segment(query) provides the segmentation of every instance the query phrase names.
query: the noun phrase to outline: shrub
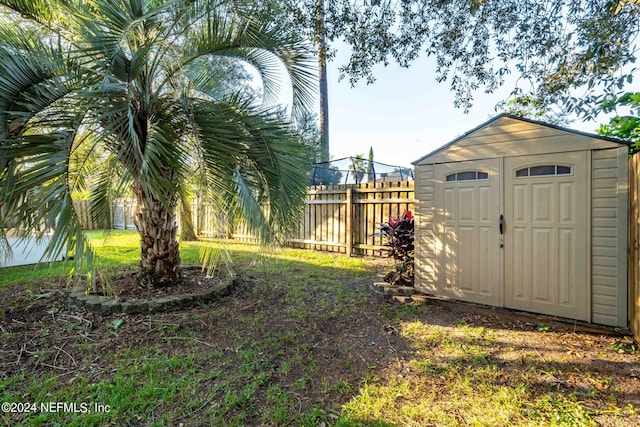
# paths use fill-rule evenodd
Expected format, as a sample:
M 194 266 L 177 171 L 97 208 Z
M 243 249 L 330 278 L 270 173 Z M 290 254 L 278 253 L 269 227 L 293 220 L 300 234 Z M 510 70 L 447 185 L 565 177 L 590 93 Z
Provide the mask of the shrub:
M 396 262 L 394 269 L 385 275 L 384 281 L 395 285 L 410 286 L 414 286 L 414 219 L 411 211 L 405 210 L 404 213 L 397 218 L 390 217 L 388 223 L 378 223 L 380 231 L 374 235 L 384 237 L 388 240 L 385 244 L 389 249 L 384 249 Z

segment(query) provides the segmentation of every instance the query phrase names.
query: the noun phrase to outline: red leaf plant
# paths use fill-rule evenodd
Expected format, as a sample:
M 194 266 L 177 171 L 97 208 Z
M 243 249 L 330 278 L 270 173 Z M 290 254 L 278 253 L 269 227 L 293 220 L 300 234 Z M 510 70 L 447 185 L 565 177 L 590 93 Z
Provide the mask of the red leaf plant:
M 390 217 L 388 222 L 384 223 L 377 223 L 381 231 L 373 235 L 387 238 L 385 244 L 388 248 L 382 249 L 388 252 L 388 255 L 396 260 L 393 270 L 385 275 L 384 281 L 395 285 L 408 286 L 414 286 L 414 218 L 410 210 L 405 210 L 402 215 L 396 218 Z

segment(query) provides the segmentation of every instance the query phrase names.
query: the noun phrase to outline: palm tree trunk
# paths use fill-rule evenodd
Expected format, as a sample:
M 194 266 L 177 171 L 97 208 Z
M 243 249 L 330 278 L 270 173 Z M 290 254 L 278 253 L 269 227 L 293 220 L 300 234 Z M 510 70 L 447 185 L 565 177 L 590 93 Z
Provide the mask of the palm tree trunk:
M 329 117 L 328 94 L 327 67 L 327 50 L 324 23 L 325 16 L 324 11 L 324 0 L 317 0 L 316 5 L 316 15 L 315 30 L 318 47 L 319 92 L 320 114 L 319 113 L 320 131 L 320 138 L 321 150 L 323 154 L 323 161 L 328 161 L 330 158 L 329 135 Z
M 141 285 L 147 286 L 162 287 L 174 285 L 180 280 L 180 263 L 179 248 L 177 239 L 176 198 L 170 197 L 168 206 L 147 191 L 140 184 L 133 185 L 133 191 L 138 203 L 138 207 L 133 219 L 141 238 L 141 257 L 138 274 L 138 280 Z

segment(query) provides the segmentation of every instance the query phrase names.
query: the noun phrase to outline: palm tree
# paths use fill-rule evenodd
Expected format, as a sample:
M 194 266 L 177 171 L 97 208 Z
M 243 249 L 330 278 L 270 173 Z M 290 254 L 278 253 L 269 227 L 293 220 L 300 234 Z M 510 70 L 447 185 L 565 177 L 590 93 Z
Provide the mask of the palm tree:
M 186 200 L 187 182 L 196 177 L 204 185 L 199 199 L 216 201 L 222 214 L 240 210 L 256 235 L 265 242 L 279 238 L 305 195 L 306 167 L 300 145 L 281 109 L 272 107 L 283 74 L 293 90 L 292 115 L 301 116 L 313 102 L 316 84 L 312 53 L 290 29 L 249 17 L 242 9 L 242 0 L 0 0 L 8 11 L 0 21 L 0 190 L 4 205 L 0 222 L 17 217 L 22 232 L 42 234 L 42 224 L 56 224 L 48 254 L 58 254 L 66 248 L 75 251 L 75 269 L 93 267 L 93 253 L 72 207 L 73 193 L 90 186 L 92 207 L 96 216 L 107 215 L 109 197 L 128 187 L 139 203 L 134 219 L 142 241 L 138 279 L 143 285 L 168 286 L 180 281 L 180 261 L 177 237 L 176 208 Z M 219 91 L 220 76 L 240 62 L 252 67 L 260 75 L 264 102 L 260 105 L 243 91 Z M 99 164 L 98 175 L 91 165 Z
M 366 170 L 365 164 L 366 160 L 364 158 L 362 154 L 359 154 L 354 157 L 351 157 L 351 163 L 348 168 L 354 179 L 357 184 L 361 182 L 363 177 Z

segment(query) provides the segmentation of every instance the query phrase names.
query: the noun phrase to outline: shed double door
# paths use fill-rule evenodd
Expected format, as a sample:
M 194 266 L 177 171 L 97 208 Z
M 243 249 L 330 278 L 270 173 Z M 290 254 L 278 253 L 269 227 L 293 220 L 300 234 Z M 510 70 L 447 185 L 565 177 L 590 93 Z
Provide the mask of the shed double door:
M 587 152 L 571 152 L 560 155 L 543 155 L 501 158 L 436 165 L 435 178 L 436 285 L 441 293 L 456 299 L 588 321 L 588 272 L 589 242 L 587 228 L 589 206 L 588 201 Z

